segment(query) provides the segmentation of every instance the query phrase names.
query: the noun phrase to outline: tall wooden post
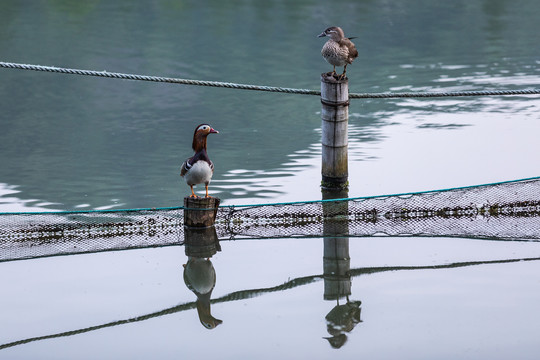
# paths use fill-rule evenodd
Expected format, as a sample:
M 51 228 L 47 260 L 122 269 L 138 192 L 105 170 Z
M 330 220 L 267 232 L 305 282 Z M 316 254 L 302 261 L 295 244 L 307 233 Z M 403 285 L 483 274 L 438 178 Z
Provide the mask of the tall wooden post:
M 321 97 L 322 109 L 321 113 L 322 123 L 322 180 L 321 185 L 323 189 L 344 189 L 348 188 L 348 110 L 349 102 L 348 79 L 346 78 L 339 80 L 330 75 L 323 73 L 321 76 Z

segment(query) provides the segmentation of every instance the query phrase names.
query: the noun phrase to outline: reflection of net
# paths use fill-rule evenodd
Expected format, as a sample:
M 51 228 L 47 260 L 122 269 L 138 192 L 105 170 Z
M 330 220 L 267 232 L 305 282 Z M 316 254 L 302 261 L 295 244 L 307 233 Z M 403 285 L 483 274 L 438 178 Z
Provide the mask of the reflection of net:
M 447 236 L 504 239 L 513 240 L 540 240 L 540 178 L 529 180 L 425 193 L 344 200 L 249 206 L 225 206 L 219 208 L 215 226 L 219 239 L 248 238 L 341 236 L 371 236 L 378 235 L 401 236 Z M 0 261 L 44 256 L 182 244 L 184 237 L 183 208 L 169 209 L 15 214 L 0 215 Z

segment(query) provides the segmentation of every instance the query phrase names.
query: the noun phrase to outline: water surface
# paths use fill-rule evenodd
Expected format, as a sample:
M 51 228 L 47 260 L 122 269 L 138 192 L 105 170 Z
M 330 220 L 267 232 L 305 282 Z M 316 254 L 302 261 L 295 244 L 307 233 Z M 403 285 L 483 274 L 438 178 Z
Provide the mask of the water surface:
M 2 6 L 0 48 L 5 61 L 129 73 L 311 89 L 319 89 L 319 74 L 330 69 L 319 53 L 324 40 L 316 37 L 326 26 L 340 24 L 355 41 L 361 54 L 349 70 L 351 92 L 496 90 L 538 87 L 540 52 L 537 47 L 538 7 L 534 1 L 498 1 L 449 2 L 411 1 L 406 6 L 382 1 L 292 2 L 164 2 L 93 1 L 82 4 L 65 1 L 30 3 L 8 1 Z M 0 71 L 2 107 L 0 202 L 2 211 L 36 208 L 61 210 L 176 206 L 189 191 L 178 175 L 180 163 L 191 154 L 191 136 L 196 124 L 209 121 L 221 133 L 209 140 L 209 153 L 217 166 L 211 191 L 228 203 L 262 203 L 274 200 L 314 200 L 320 198 L 320 102 L 316 96 L 292 95 L 73 76 L 4 69 Z M 539 101 L 537 96 L 432 99 L 353 100 L 350 107 L 350 196 L 433 189 L 513 179 L 539 175 L 530 156 L 538 151 L 536 138 Z
M 360 321 L 347 331 L 330 329 L 326 317 L 339 302 L 324 299 L 323 238 L 222 242 L 222 251 L 211 258 L 218 277 L 211 299 L 246 293 L 255 295 L 212 304 L 212 314 L 224 322 L 211 331 L 202 326 L 193 306 L 196 297 L 183 283 L 184 246 L 49 258 L 1 263 L 0 280 L 3 286 L 0 339 L 0 359 L 105 359 L 218 357 L 223 358 L 326 358 L 497 359 L 538 357 L 540 278 L 538 243 L 442 238 L 376 237 L 350 240 L 351 269 L 375 267 L 387 270 L 352 276 L 350 302 L 361 302 Z M 6 0 L 0 12 L 0 61 L 296 88 L 319 89 L 321 73 L 332 69 L 319 55 L 324 40 L 315 36 L 330 25 L 340 25 L 354 40 L 361 55 L 348 69 L 350 92 L 499 90 L 539 88 L 540 80 L 540 49 L 538 45 L 540 6 L 533 0 L 422 1 L 392 2 L 380 0 L 364 1 L 63 1 L 26 2 Z M 180 164 L 189 155 L 194 126 L 206 121 L 221 132 L 209 139 L 209 153 L 217 168 L 209 190 L 226 204 L 251 204 L 320 199 L 320 101 L 317 97 L 129 81 L 0 69 L 0 211 L 101 209 L 179 206 L 190 189 L 178 177 Z M 536 96 L 487 97 L 373 100 L 351 100 L 349 126 L 349 197 L 436 189 L 540 176 L 537 164 L 540 99 Z M 473 261 L 478 264 L 451 268 L 435 266 Z M 286 288 L 282 284 L 308 278 L 314 281 Z M 518 262 L 490 263 L 510 259 L 530 259 Z M 326 339 L 339 336 L 340 347 Z M 66 332 L 70 335 L 36 339 Z M 398 266 L 421 267 L 407 270 Z

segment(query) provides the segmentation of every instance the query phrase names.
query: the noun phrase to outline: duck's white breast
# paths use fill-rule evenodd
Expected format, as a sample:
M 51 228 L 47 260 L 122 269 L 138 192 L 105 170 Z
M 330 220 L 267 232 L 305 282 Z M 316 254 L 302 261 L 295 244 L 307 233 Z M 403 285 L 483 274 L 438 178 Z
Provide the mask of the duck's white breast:
M 188 185 L 192 185 L 204 183 L 209 183 L 212 177 L 213 172 L 208 162 L 201 160 L 192 165 L 192 166 L 185 176 L 185 180 Z

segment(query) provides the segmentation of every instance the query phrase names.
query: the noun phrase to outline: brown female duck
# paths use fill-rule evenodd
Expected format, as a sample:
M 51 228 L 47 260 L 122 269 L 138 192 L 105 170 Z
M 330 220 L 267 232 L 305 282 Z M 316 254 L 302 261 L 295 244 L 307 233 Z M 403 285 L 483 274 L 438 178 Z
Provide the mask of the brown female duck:
M 343 30 L 339 27 L 329 27 L 317 37 L 323 37 L 328 36 L 329 40 L 324 45 L 321 52 L 324 59 L 334 67 L 332 74 L 336 74 L 335 67 L 338 66 L 344 66 L 344 72 L 337 78 L 342 79 L 345 77 L 347 65 L 352 63 L 355 58 L 358 57 L 358 52 L 353 42 L 349 38 L 345 37 Z

